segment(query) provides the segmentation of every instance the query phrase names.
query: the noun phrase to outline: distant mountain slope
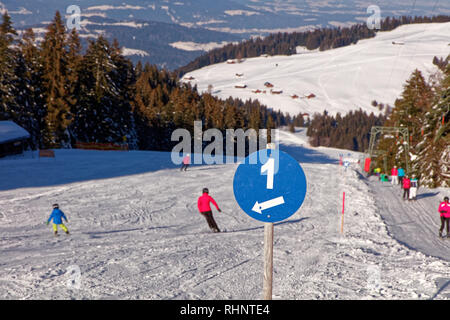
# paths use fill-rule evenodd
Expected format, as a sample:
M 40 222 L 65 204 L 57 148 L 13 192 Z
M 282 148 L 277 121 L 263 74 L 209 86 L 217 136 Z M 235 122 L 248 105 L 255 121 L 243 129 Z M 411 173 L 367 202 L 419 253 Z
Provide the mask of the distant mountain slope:
M 7 9 L 16 29 L 40 25 L 52 20 L 56 10 L 66 15 L 68 6 L 75 5 L 80 6 L 82 23 L 90 22 L 94 16 L 112 20 L 123 25 L 112 28 L 98 25 L 87 27 L 93 36 L 101 32 L 116 33 L 120 35 L 119 42 L 130 46 L 131 52 L 140 53 L 131 57 L 134 61 L 143 60 L 172 69 L 185 65 L 205 51 L 223 44 L 249 38 L 253 36 L 265 36 L 271 33 L 309 30 L 322 27 L 340 27 L 366 22 L 371 13 L 366 9 L 375 2 L 367 0 L 290 1 L 270 0 L 222 0 L 218 1 L 204 0 L 0 0 L 0 13 Z M 450 3 L 441 1 L 431 3 L 425 0 L 404 0 L 400 2 L 380 1 L 376 2 L 380 7 L 382 17 L 393 16 L 431 16 L 439 14 L 450 14 Z M 167 25 L 160 25 L 156 28 L 142 28 L 145 34 L 154 33 L 162 35 L 155 43 L 137 30 L 129 26 L 143 22 L 155 21 L 190 28 L 188 29 L 176 29 Z M 184 35 L 174 43 L 164 38 L 168 35 Z M 223 33 L 210 33 L 210 31 L 218 31 Z
M 170 69 L 174 69 L 185 65 L 204 52 L 200 44 L 213 47 L 222 45 L 220 44 L 242 40 L 239 36 L 198 28 L 189 28 L 170 23 L 151 21 L 136 20 L 121 21 L 99 16 L 91 16 L 81 18 L 81 27 L 79 33 L 84 42 L 84 48 L 88 39 L 94 39 L 101 34 L 111 41 L 116 38 L 124 49 L 124 54 L 128 56 L 134 63 L 139 60 Z M 32 27 L 36 34 L 38 39 L 42 39 L 46 31 L 46 23 L 42 24 L 33 25 Z M 199 49 L 194 48 L 189 51 L 176 48 L 176 43 L 192 42 Z
M 219 48 L 208 51 L 186 65 L 176 70 L 177 74 L 181 77 L 186 73 L 209 65 L 226 61 L 230 59 L 252 58 L 262 55 L 290 55 L 316 49 L 323 51 L 355 44 L 359 41 L 365 39 L 373 38 L 378 31 L 391 31 L 401 25 L 425 23 L 439 23 L 450 22 L 450 15 L 438 15 L 431 17 L 414 17 L 410 16 L 394 17 L 390 17 L 380 20 L 379 30 L 374 30 L 369 28 L 366 23 L 360 23 L 345 27 L 334 27 L 320 28 L 299 32 L 281 32 L 271 34 L 263 38 L 258 37 L 237 43 L 231 43 Z
M 69 6 L 78 5 L 81 11 L 81 20 L 87 29 L 85 33 L 94 36 L 106 31 L 109 41 L 115 33 L 119 41 L 130 49 L 127 53 L 137 53 L 131 57 L 134 62 L 140 60 L 173 69 L 186 65 L 206 51 L 224 44 L 256 36 L 265 36 L 271 33 L 301 31 L 324 27 L 341 27 L 366 22 L 371 13 L 366 10 L 374 1 L 346 0 L 308 1 L 252 0 L 222 0 L 218 1 L 204 0 L 0 0 L 0 13 L 7 9 L 16 29 L 23 29 L 27 26 L 38 26 L 52 20 L 57 9 L 65 15 Z M 431 16 L 439 14 L 450 14 L 450 3 L 441 1 L 433 4 L 425 0 L 404 0 L 393 3 L 386 1 L 379 3 L 381 16 Z M 87 25 L 94 17 L 115 20 L 115 26 Z M 132 29 L 131 26 L 150 21 L 165 23 L 146 27 Z M 147 35 L 161 35 L 156 39 Z M 171 38 L 178 38 L 173 43 Z
M 411 16 L 430 16 L 440 14 L 450 14 L 450 3 L 446 1 L 409 0 L 395 1 L 345 0 L 310 1 L 250 0 L 222 0 L 218 1 L 204 0 L 0 0 L 10 12 L 14 21 L 18 24 L 29 25 L 51 20 L 56 9 L 64 13 L 69 5 L 78 5 L 84 14 L 100 13 L 106 17 L 118 20 L 132 19 L 173 23 L 190 27 L 194 26 L 233 33 L 238 33 L 246 35 L 265 34 L 276 32 L 280 30 L 288 31 L 299 30 L 303 27 L 308 26 L 324 27 L 349 25 L 358 22 L 365 22 L 371 14 L 367 12 L 367 8 L 372 5 L 379 5 L 381 17 L 406 15 Z
M 439 24 L 422 24 L 402 26 L 391 32 L 379 32 L 375 38 L 360 41 L 358 44 L 322 52 L 314 51 L 288 56 L 261 57 L 248 59 L 241 63 L 230 64 L 226 62 L 209 66 L 186 74 L 182 80 L 198 86 L 199 91 L 210 91 L 215 95 L 222 98 L 231 96 L 243 99 L 257 99 L 270 108 L 295 115 L 299 113 L 321 113 L 327 109 L 331 114 L 342 113 L 361 108 L 369 112 L 381 112 L 370 104 L 374 100 L 393 106 L 395 100 L 401 92 L 402 86 L 415 68 L 419 68 L 426 76 L 439 70 L 432 63 L 434 56 L 447 56 L 449 52 L 450 23 Z M 265 87 L 266 82 L 270 83 L 274 87 Z

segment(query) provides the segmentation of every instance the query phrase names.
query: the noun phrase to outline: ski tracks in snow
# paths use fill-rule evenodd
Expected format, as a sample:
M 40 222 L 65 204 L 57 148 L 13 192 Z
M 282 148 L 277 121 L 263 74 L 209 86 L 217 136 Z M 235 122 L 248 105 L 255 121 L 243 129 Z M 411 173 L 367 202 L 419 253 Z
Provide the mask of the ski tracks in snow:
M 52 188 L 38 188 L 20 197 L 17 191 L 2 192 L 2 196 L 21 200 L 2 202 L 2 213 L 6 213 L 7 223 L 1 226 L 0 298 L 71 299 L 260 299 L 262 291 L 263 251 L 263 225 L 244 214 L 233 199 L 232 182 L 236 164 L 208 166 L 192 166 L 185 172 L 169 169 L 109 179 L 73 183 L 59 195 L 71 235 L 53 238 L 51 228 L 43 223 L 50 213 L 49 202 L 42 194 L 52 195 Z M 398 229 L 407 236 L 415 220 L 417 238 L 427 246 L 446 245 L 450 242 L 438 242 L 435 216 L 414 217 L 430 205 L 431 197 L 418 199 L 417 203 L 403 204 L 401 218 L 392 222 L 379 216 L 386 210 L 396 210 L 398 193 L 385 189 L 386 204 L 377 203 L 377 192 L 371 193 L 371 186 L 362 182 L 354 170 L 345 171 L 337 164 L 305 163 L 303 167 L 308 180 L 308 192 L 302 207 L 292 217 L 275 225 L 274 262 L 274 297 L 280 299 L 411 299 L 448 299 L 444 284 L 448 278 L 449 262 L 425 255 L 392 238 Z M 210 232 L 205 220 L 198 212 L 196 202 L 203 187 L 208 187 L 223 213 L 213 210 L 218 226 L 228 232 L 216 234 Z M 68 269 L 75 264 L 81 270 L 81 289 L 67 287 Z M 344 234 L 340 233 L 342 192 L 346 191 L 346 204 Z M 429 227 L 430 238 L 419 230 L 416 225 Z M 54 186 L 55 194 L 61 192 L 61 186 Z M 391 224 L 397 224 L 397 230 L 390 232 Z M 295 143 L 304 144 L 301 139 Z
M 399 186 L 393 186 L 389 183 L 383 183 L 371 179 L 369 184 L 374 193 L 379 210 L 385 220 L 389 230 L 395 239 L 411 248 L 422 252 L 427 255 L 438 257 L 450 262 L 450 241 L 443 240 L 438 237 L 438 232 L 440 225 L 440 219 L 437 210 L 438 205 L 442 199 L 438 198 L 439 191 L 435 192 L 420 187 L 416 201 L 408 201 L 402 199 L 402 191 Z

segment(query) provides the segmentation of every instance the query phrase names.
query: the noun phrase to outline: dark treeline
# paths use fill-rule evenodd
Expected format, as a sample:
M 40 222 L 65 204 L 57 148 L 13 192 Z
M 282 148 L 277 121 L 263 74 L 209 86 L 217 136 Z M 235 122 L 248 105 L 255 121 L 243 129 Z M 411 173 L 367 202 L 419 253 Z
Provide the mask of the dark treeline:
M 356 111 L 352 111 L 342 117 L 339 112 L 334 116 L 330 116 L 326 110 L 323 114 L 316 113 L 313 117 L 308 127 L 307 135 L 312 146 L 319 146 L 332 147 L 363 152 L 369 148 L 370 134 L 372 126 L 382 126 L 386 120 L 386 115 L 380 115 L 376 116 L 372 113 L 369 115 L 361 110 Z
M 135 66 L 121 54 L 120 46 L 116 41 L 112 44 L 102 37 L 89 41 L 87 49 L 83 50 L 76 30 L 68 32 L 65 27 L 61 15 L 57 12 L 43 40 L 38 45 L 31 28 L 19 36 L 12 26 L 10 17 L 5 12 L 0 28 L 0 120 L 13 120 L 31 133 L 31 148 L 70 148 L 77 142 L 97 142 L 128 143 L 131 149 L 156 150 L 170 150 L 176 142 L 170 142 L 172 131 L 177 128 L 193 129 L 194 120 L 203 121 L 203 130 L 214 127 L 220 130 L 240 128 L 245 129 L 272 128 L 287 124 L 288 118 L 279 112 L 274 112 L 254 101 L 243 101 L 231 98 L 224 101 L 207 94 L 199 94 L 196 88 L 180 82 L 175 74 L 148 64 Z
M 236 59 L 256 57 L 264 54 L 271 55 L 291 55 L 296 53 L 296 46 L 303 46 L 310 50 L 318 49 L 322 51 L 334 48 L 355 44 L 360 40 L 370 38 L 376 36 L 376 31 L 369 29 L 365 23 L 354 25 L 350 27 L 339 28 L 323 28 L 305 32 L 281 33 L 271 34 L 263 38 L 259 37 L 244 41 L 238 44 L 229 44 L 221 48 L 214 49 L 192 61 L 187 65 L 176 70 L 177 73 L 180 77 L 186 73 L 203 67 L 209 65 L 226 61 L 229 59 Z M 401 25 L 421 23 L 446 22 L 450 22 L 450 16 L 439 15 L 432 17 L 388 17 L 381 21 L 380 31 L 389 31 L 394 29 Z

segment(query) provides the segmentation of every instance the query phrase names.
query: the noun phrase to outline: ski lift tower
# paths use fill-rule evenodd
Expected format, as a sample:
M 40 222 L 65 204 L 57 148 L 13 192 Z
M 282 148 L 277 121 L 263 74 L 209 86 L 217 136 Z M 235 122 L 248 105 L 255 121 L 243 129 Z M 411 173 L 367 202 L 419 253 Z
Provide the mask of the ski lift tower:
M 373 126 L 371 129 L 369 147 L 368 153 L 370 158 L 374 156 L 384 155 L 387 154 L 387 150 L 379 150 L 375 148 L 376 143 L 378 135 L 389 134 L 401 135 L 403 139 L 403 144 L 405 157 L 406 171 L 408 175 L 410 173 L 409 158 L 409 133 L 408 128 L 404 127 L 389 127 Z M 384 157 L 384 162 L 385 170 L 387 173 L 387 168 L 386 157 Z

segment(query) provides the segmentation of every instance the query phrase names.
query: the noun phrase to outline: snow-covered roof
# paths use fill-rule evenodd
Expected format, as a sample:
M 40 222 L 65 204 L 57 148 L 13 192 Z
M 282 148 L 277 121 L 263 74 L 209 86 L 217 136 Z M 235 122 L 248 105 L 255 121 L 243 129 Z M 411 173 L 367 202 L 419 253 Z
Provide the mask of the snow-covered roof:
M 12 141 L 25 139 L 30 137 L 30 134 L 23 128 L 18 125 L 12 121 L 0 121 L 0 144 Z

